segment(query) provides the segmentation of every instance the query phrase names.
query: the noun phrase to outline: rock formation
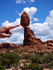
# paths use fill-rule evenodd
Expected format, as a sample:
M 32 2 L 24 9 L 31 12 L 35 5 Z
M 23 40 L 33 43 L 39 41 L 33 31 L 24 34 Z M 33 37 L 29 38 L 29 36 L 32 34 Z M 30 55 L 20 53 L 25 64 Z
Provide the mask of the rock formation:
M 21 27 L 22 25 L 25 29 L 26 26 L 29 26 L 30 22 L 30 19 L 26 12 L 23 12 L 22 16 L 21 14 Z
M 53 46 L 53 40 L 49 40 L 46 42 L 48 46 Z
M 20 45 L 17 44 L 14 44 L 6 42 L 1 44 L 0 45 L 0 49 L 3 48 L 16 48 Z
M 29 25 L 30 23 L 30 19 L 27 13 L 26 12 L 22 12 L 24 13 L 21 15 L 21 26 L 25 27 L 24 28 L 24 38 L 23 45 L 32 45 L 37 44 L 42 42 L 39 38 L 35 37 L 34 32 L 30 29 Z

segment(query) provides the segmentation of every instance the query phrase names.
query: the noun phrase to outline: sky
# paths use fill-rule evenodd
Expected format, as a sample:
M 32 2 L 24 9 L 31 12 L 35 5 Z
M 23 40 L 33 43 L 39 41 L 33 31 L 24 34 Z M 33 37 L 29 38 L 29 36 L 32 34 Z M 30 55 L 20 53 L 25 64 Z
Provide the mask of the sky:
M 24 11 L 29 15 L 31 23 L 30 21 L 30 27 L 34 32 L 35 36 L 39 37 L 42 41 L 46 41 L 52 39 L 53 39 L 53 0 L 0 0 L 0 28 L 4 26 L 9 26 L 13 25 L 11 26 L 15 25 L 20 24 L 20 21 L 21 15 L 23 12 Z M 23 36 L 24 32 L 23 27 L 21 26 L 16 28 L 15 28 L 11 30 L 13 34 L 12 34 L 10 38 L 0 38 L 0 43 L 4 42 L 8 42 L 12 43 L 21 44 L 23 43 L 24 35 Z

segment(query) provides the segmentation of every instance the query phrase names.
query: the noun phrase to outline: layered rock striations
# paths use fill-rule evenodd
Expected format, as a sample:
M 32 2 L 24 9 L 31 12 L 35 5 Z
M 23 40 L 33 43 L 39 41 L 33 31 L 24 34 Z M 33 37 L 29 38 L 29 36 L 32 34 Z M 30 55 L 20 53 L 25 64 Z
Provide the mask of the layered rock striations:
M 3 48 L 16 48 L 20 45 L 17 44 L 14 44 L 6 42 L 1 44 L 0 45 L 0 49 Z
M 49 46 L 53 46 L 53 40 L 49 40 L 44 43 L 47 44 Z

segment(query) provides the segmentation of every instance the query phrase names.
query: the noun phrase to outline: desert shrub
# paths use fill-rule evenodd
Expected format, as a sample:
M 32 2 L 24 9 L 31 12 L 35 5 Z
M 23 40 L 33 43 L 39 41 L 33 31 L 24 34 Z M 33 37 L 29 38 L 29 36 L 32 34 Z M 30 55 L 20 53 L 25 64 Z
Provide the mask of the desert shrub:
M 38 44 L 38 42 L 33 43 L 36 44 Z
M 44 55 L 40 57 L 40 63 L 45 64 L 46 64 L 52 61 L 53 60 L 53 56 L 51 55 L 45 55 L 47 56 Z
M 5 69 L 0 62 L 0 70 L 5 70 Z
M 36 52 L 36 55 L 41 56 L 45 55 L 44 54 L 44 52 Z
M 53 59 L 50 63 L 50 67 L 51 65 L 53 68 Z
M 31 57 L 31 55 L 27 54 L 28 55 L 23 55 L 23 58 L 26 59 L 30 59 Z
M 22 60 L 23 58 L 23 56 L 19 56 L 19 60 Z
M 44 52 L 39 52 L 39 55 L 42 56 L 44 55 Z
M 44 67 L 34 63 L 29 64 L 27 67 L 29 68 L 27 69 L 38 70 L 43 70 Z
M 51 55 L 46 55 L 45 57 L 45 61 L 46 63 L 50 62 L 53 58 L 53 56 Z
M 18 67 L 21 68 L 23 70 L 27 70 L 27 65 L 22 66 Z
M 0 66 L 0 70 L 6 70 L 4 68 Z
M 45 68 L 51 68 L 49 69 L 53 68 L 53 59 L 51 62 L 45 65 Z
M 44 42 L 42 42 L 40 43 L 44 45 Z
M 36 55 L 39 55 L 40 53 L 41 52 L 36 52 Z
M 13 53 L 9 53 L 11 52 L 3 54 L 2 59 L 2 65 L 6 68 L 8 68 L 12 66 L 13 65 L 18 64 L 19 60 L 19 58 L 17 54 Z
M 48 54 L 50 55 L 43 55 L 45 54 L 41 52 L 41 53 L 31 56 L 30 60 L 31 60 L 32 63 L 37 63 L 42 64 L 46 64 L 52 61 L 53 59 L 53 55 Z
M 34 46 L 29 47 L 32 48 L 34 48 Z
M 36 51 L 33 52 L 36 54 Z
M 2 54 L 0 54 L 0 70 L 4 70 L 4 68 L 2 64 Z
M 1 62 L 2 58 L 2 54 L 0 54 L 0 65 L 2 61 Z
M 36 55 L 35 55 L 30 58 L 30 59 L 32 63 L 39 63 L 40 57 Z
M 0 54 L 0 70 L 4 70 L 3 66 L 2 65 L 2 54 Z
M 25 49 L 20 51 L 21 53 L 24 52 L 24 53 L 28 50 Z
M 39 70 L 38 66 L 40 65 L 32 63 L 28 65 L 21 66 L 19 67 L 23 70 Z

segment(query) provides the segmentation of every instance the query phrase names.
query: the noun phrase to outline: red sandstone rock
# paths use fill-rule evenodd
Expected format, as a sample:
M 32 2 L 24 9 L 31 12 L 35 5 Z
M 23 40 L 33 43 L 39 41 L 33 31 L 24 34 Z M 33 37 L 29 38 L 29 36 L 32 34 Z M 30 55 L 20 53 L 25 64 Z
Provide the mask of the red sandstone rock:
M 18 44 L 14 44 L 5 42 L 5 43 L 0 44 L 0 47 L 5 48 L 15 48 L 19 46 Z
M 42 42 L 39 38 L 35 37 L 34 33 L 29 27 L 25 27 L 27 28 L 24 28 L 24 40 L 23 45 L 32 45 L 40 43 L 42 43 Z
M 53 42 L 53 40 L 48 40 L 47 43 L 51 42 L 52 44 Z
M 29 26 L 30 22 L 30 19 L 27 13 L 26 12 L 22 12 L 24 13 L 21 15 L 21 27 L 22 25 L 25 29 L 26 26 Z
M 49 43 L 46 45 L 50 46 L 53 46 L 53 43 Z
M 15 44 L 9 43 L 4 43 L 0 44 L 0 54 L 2 50 L 2 52 L 3 52 L 7 51 L 5 50 L 10 48 L 9 52 L 10 50 L 10 52 L 13 51 L 14 52 L 15 51 L 19 51 L 26 50 L 26 52 L 20 53 L 18 54 L 20 55 L 28 53 L 27 54 L 29 53 L 30 55 L 30 52 L 34 51 L 37 52 L 43 52 L 47 51 L 48 52 L 52 52 L 53 50 L 53 46 L 48 46 L 46 42 L 46 44 L 41 44 L 39 40 L 38 39 L 38 44 L 33 45 L 33 42 L 32 45 L 25 45 L 27 46 Z M 27 43 L 30 44 L 32 43 Z M 37 42 L 37 39 L 36 40 Z
M 47 43 L 48 46 L 53 46 L 53 40 L 48 40 Z
M 44 44 L 47 44 L 49 46 L 53 46 L 53 40 L 46 40 L 48 41 L 44 42 Z

